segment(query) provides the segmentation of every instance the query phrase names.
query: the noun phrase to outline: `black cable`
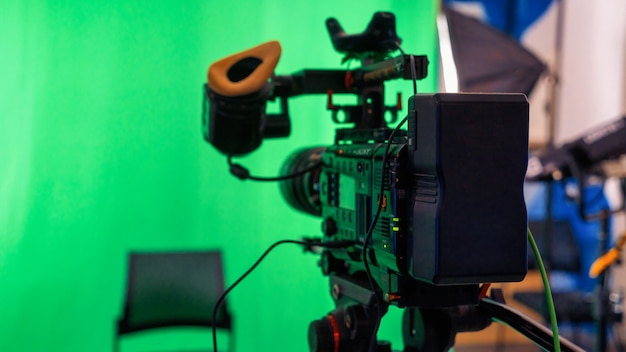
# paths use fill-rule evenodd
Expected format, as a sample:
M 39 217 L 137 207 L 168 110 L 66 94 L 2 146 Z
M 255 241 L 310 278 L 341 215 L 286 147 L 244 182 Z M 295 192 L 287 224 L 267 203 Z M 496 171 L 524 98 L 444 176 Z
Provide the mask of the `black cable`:
M 520 333 L 536 344 L 545 351 L 554 351 L 555 348 L 553 339 L 553 335 L 551 330 L 527 317 L 522 313 L 504 304 L 500 303 L 488 298 L 482 298 L 477 308 L 490 316 L 496 321 L 506 324 Z M 561 350 L 565 352 L 583 352 L 584 350 L 570 341 L 562 337 L 559 337 Z
M 377 315 L 370 342 L 369 348 L 370 352 L 375 352 L 377 348 L 377 334 L 383 314 L 382 308 L 383 300 L 378 291 L 368 262 L 367 253 L 367 249 L 368 245 L 371 240 L 375 226 L 382 210 L 384 187 L 385 173 L 387 165 L 387 158 L 392 141 L 395 134 L 408 119 L 408 115 L 394 128 L 387 141 L 385 151 L 383 155 L 381 174 L 382 174 L 377 211 L 368 229 L 361 253 L 370 286 L 377 302 Z M 414 56 L 410 54 L 410 62 L 414 93 L 413 100 L 417 94 L 417 75 L 415 69 L 415 63 Z M 396 43 L 397 49 L 404 55 L 406 55 L 398 43 Z
M 328 248 L 338 248 L 347 247 L 354 244 L 349 241 L 341 241 L 329 243 L 322 243 L 321 241 L 309 240 L 304 241 L 290 240 L 281 240 L 271 245 L 257 260 L 251 267 L 232 284 L 226 289 L 218 299 L 214 307 L 212 315 L 212 321 L 215 322 L 217 317 L 218 308 L 224 301 L 227 294 L 229 293 L 254 270 L 269 253 L 272 250 L 276 247 L 281 244 L 289 243 L 302 245 L 306 248 L 313 246 Z M 214 352 L 218 352 L 217 345 L 217 328 L 214 323 L 212 327 L 213 341 L 213 346 Z
M 232 159 L 233 155 L 229 154 L 227 159 L 229 166 L 230 171 L 233 175 L 242 180 L 250 179 L 251 180 L 264 182 L 279 181 L 287 180 L 293 178 L 299 177 L 320 167 L 324 164 L 320 161 L 306 168 L 291 174 L 287 175 L 280 176 L 274 177 L 262 177 L 250 175 L 250 173 L 248 169 L 239 164 L 233 163 Z
M 376 287 L 373 276 L 370 269 L 367 257 L 367 252 L 368 244 L 371 240 L 375 226 L 382 210 L 384 191 L 384 176 L 387 165 L 387 156 L 395 134 L 408 119 L 406 116 L 396 127 L 391 133 L 388 139 L 382 161 L 380 192 L 378 196 L 378 205 L 376 213 L 368 229 L 361 253 L 370 286 L 377 302 L 377 316 L 370 343 L 370 351 L 373 352 L 376 350 L 377 346 L 376 336 L 383 313 L 382 310 L 382 303 L 383 301 Z

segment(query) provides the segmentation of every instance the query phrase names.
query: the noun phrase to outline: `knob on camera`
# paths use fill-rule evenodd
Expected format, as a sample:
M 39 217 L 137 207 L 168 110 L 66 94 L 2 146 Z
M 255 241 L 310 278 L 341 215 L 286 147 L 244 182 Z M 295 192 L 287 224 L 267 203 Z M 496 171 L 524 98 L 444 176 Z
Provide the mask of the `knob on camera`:
M 278 41 L 270 41 L 244 51 L 229 56 L 215 62 L 208 68 L 208 83 L 205 88 L 205 110 L 203 114 L 203 130 L 204 138 L 220 151 L 228 155 L 240 155 L 248 153 L 259 147 L 263 139 L 266 120 L 266 101 L 271 95 L 271 85 L 269 81 L 278 62 L 281 52 L 281 47 Z M 290 131 L 287 125 L 287 136 Z M 210 105 L 207 112 L 206 104 Z
M 309 326 L 308 335 L 308 343 L 311 352 L 326 352 L 330 351 L 347 352 L 356 352 L 369 351 L 370 339 L 372 335 L 374 327 L 374 323 L 370 316 L 373 313 L 368 311 L 362 306 L 356 305 L 345 307 L 339 307 L 332 311 L 320 320 L 313 321 Z M 391 352 L 391 346 L 388 342 L 380 341 L 377 350 Z

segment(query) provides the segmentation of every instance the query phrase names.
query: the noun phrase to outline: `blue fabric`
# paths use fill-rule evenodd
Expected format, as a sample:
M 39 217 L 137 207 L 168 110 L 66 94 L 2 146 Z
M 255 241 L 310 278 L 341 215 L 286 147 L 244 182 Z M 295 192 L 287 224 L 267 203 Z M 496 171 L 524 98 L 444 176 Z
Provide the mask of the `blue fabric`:
M 555 221 L 565 221 L 569 223 L 580 251 L 581 271 L 577 273 L 568 273 L 567 276 L 562 273 L 556 277 L 563 281 L 569 279 L 573 287 L 565 287 L 589 292 L 593 291 L 596 280 L 589 278 L 588 273 L 590 266 L 600 254 L 600 235 L 602 228 L 602 224 L 600 220 L 586 221 L 579 213 L 579 207 L 575 199 L 567 194 L 567 190 L 571 188 L 577 192 L 578 187 L 573 179 L 561 182 L 553 182 L 552 193 L 553 197 L 552 216 Z M 546 199 L 548 188 L 547 183 L 528 183 L 525 190 L 529 221 L 540 221 L 546 219 Z M 609 205 L 601 185 L 587 186 L 584 193 L 584 201 L 587 214 L 593 214 L 604 209 L 609 209 Z M 554 282 L 555 288 L 559 290 L 559 282 Z M 563 287 L 569 285 L 561 282 Z
M 526 30 L 538 19 L 546 12 L 553 0 L 460 0 L 444 0 L 444 4 L 453 5 L 456 3 L 474 3 L 481 4 L 487 17 L 484 21 L 494 27 L 511 36 L 519 41 Z

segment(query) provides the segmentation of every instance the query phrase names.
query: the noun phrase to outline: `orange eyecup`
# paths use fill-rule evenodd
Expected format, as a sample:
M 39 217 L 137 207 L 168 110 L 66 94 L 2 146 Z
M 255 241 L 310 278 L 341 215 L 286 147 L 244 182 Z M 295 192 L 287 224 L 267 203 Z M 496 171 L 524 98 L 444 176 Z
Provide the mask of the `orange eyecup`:
M 244 51 L 229 56 L 221 59 L 215 62 L 209 67 L 207 76 L 209 88 L 218 94 L 231 97 L 236 96 L 242 96 L 250 94 L 260 90 L 267 82 L 272 75 L 280 57 L 282 51 L 279 41 L 269 41 Z M 247 76 L 237 80 L 233 80 L 229 72 L 235 65 L 240 64 L 249 59 L 261 62 Z

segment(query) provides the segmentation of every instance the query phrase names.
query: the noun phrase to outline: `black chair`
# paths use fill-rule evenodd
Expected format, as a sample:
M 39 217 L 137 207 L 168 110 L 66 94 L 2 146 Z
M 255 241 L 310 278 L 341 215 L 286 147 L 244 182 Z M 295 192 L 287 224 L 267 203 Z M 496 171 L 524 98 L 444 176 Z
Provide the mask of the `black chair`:
M 159 328 L 189 326 L 209 328 L 207 335 L 207 346 L 212 346 L 212 337 L 211 330 L 214 326 L 229 334 L 229 349 L 233 350 L 234 340 L 232 317 L 224 301 L 218 310 L 216 321 L 212 319 L 214 306 L 224 291 L 224 283 L 221 251 L 192 251 L 190 252 L 150 252 L 129 254 L 127 287 L 123 315 L 117 322 L 114 351 L 119 351 L 121 336 L 129 334 Z
M 532 231 L 540 252 L 544 256 L 545 266 L 551 270 L 558 271 L 578 276 L 582 269 L 581 256 L 579 246 L 576 241 L 574 233 L 569 222 L 562 220 L 553 220 L 550 229 L 544 221 L 531 221 L 527 224 Z M 591 306 L 590 295 L 579 290 L 571 290 L 553 292 L 553 299 L 559 322 L 573 322 L 577 323 L 593 321 Z M 549 314 L 544 292 L 526 292 L 522 291 L 513 293 L 513 298 L 541 315 L 545 321 L 549 321 Z M 528 247 L 528 259 L 529 269 L 537 270 L 538 266 L 531 247 Z

